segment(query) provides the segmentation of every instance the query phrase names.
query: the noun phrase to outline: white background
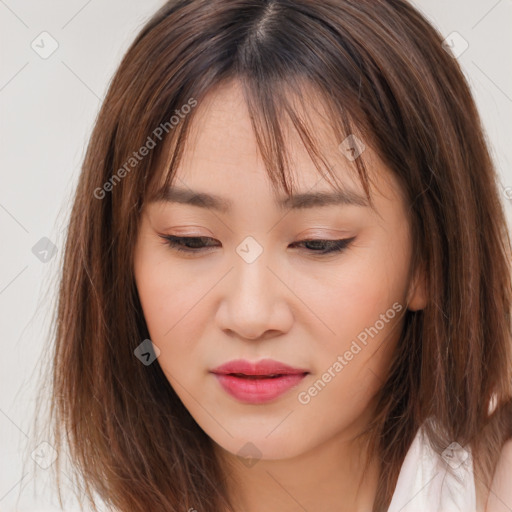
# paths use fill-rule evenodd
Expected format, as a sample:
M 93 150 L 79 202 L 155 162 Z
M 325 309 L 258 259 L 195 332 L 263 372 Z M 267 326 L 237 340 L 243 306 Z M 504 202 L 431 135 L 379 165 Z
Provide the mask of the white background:
M 0 292 L 1 335 L 0 344 L 0 512 L 54 510 L 55 499 L 33 487 L 33 473 L 23 471 L 22 460 L 29 444 L 35 442 L 31 435 L 36 380 L 41 350 L 46 342 L 45 336 L 55 297 L 55 278 L 62 254 L 62 232 L 69 212 L 70 200 L 78 175 L 92 125 L 109 82 L 126 49 L 149 16 L 162 4 L 164 0 L 53 0 L 0 0 L 0 139 L 1 143 L 0 230 L 1 239 Z M 469 81 L 481 113 L 497 168 L 502 189 L 512 185 L 511 155 L 512 83 L 511 59 L 512 53 L 512 0 L 418 0 L 414 3 L 446 37 L 456 30 L 469 44 L 469 48 L 458 58 Z M 48 59 L 42 59 L 30 46 L 44 30 L 58 42 L 58 48 Z M 48 237 L 57 247 L 57 255 L 44 264 L 33 254 L 32 247 L 43 237 Z M 509 221 L 512 213 L 511 201 L 504 192 L 502 196 Z M 23 497 L 17 506 L 15 501 L 21 488 Z

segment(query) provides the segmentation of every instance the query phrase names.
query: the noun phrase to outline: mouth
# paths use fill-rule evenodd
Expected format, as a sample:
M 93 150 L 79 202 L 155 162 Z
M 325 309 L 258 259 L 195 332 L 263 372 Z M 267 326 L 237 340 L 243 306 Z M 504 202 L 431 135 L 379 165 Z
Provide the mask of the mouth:
M 296 375 L 310 372 L 306 369 L 293 367 L 282 362 L 271 359 L 264 359 L 254 362 L 242 359 L 233 360 L 223 364 L 212 370 L 213 373 L 227 375 L 233 375 L 239 377 L 264 377 L 268 378 L 279 377 L 285 375 Z
M 232 361 L 220 366 L 212 371 L 223 390 L 238 401 L 251 404 L 261 404 L 275 400 L 279 397 L 298 385 L 310 372 L 304 369 L 292 367 L 283 363 L 268 359 L 253 363 L 243 360 Z
M 241 373 L 230 373 L 225 375 L 252 380 L 256 379 L 260 380 L 261 379 L 273 379 L 277 378 L 282 377 L 287 374 L 282 374 L 260 375 L 249 375 Z

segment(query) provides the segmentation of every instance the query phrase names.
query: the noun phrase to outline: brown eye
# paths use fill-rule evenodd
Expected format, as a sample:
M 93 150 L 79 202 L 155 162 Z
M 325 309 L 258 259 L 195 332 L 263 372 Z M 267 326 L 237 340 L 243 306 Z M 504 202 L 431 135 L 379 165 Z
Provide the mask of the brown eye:
M 212 238 L 208 237 L 184 237 L 169 235 L 160 235 L 166 242 L 169 246 L 175 250 L 180 251 L 186 252 L 190 253 L 199 252 L 208 247 L 213 247 L 217 244 L 206 243 L 209 241 L 216 241 Z
M 190 253 L 196 253 L 203 252 L 205 249 L 217 246 L 215 239 L 208 237 L 184 237 L 169 235 L 160 235 L 173 250 Z M 296 242 L 291 246 L 301 246 L 305 247 L 306 251 L 313 254 L 322 255 L 331 253 L 340 252 L 347 248 L 356 237 L 337 240 L 325 240 L 313 239 Z
M 295 246 L 300 245 L 305 245 L 308 251 L 314 253 L 321 255 L 326 254 L 337 252 L 340 252 L 347 248 L 350 244 L 356 237 L 352 237 L 352 238 L 336 240 L 321 240 L 317 239 L 305 240 L 291 244 Z

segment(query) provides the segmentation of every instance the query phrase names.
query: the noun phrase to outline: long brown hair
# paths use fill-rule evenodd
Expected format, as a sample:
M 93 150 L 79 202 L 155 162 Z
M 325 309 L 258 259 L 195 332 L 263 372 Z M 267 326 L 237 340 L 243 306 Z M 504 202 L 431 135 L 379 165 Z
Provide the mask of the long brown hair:
M 146 23 L 125 55 L 111 83 L 92 133 L 73 203 L 66 244 L 56 312 L 52 330 L 51 363 L 52 398 L 47 439 L 59 453 L 56 471 L 67 448 L 75 477 L 92 504 L 95 492 L 109 506 L 128 512 L 201 510 L 211 512 L 231 510 L 221 465 L 215 457 L 210 438 L 202 431 L 177 397 L 158 364 L 142 365 L 133 352 L 149 336 L 134 281 L 132 257 L 143 203 L 163 175 L 171 183 L 197 104 L 217 86 L 235 78 L 242 84 L 257 140 L 273 184 L 291 190 L 282 126 L 284 116 L 294 124 L 322 176 L 335 178 L 315 143 L 314 133 L 292 105 L 292 98 L 307 103 L 310 86 L 325 103 L 331 125 L 340 142 L 353 132 L 374 149 L 400 182 L 408 202 L 413 236 L 413 268 L 424 268 L 429 304 L 421 311 L 406 311 L 404 328 L 387 377 L 377 398 L 378 411 L 367 431 L 371 455 L 380 457 L 381 473 L 373 510 L 381 512 L 389 506 L 403 459 L 420 425 L 426 426 L 429 439 L 439 452 L 455 441 L 471 447 L 478 476 L 488 487 L 503 443 L 512 436 L 512 370 L 510 241 L 493 167 L 479 117 L 467 83 L 456 60 L 442 46 L 443 37 L 406 0 L 170 0 Z M 364 153 L 354 165 L 370 199 Z M 489 415 L 490 399 L 496 407 Z

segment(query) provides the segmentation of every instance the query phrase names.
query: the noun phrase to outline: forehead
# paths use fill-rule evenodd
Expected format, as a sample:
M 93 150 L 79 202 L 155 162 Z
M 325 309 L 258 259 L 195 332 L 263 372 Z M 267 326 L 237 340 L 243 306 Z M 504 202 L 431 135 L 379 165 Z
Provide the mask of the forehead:
M 170 189 L 163 187 L 165 173 L 161 173 L 160 184 L 153 198 L 191 204 L 195 200 L 227 213 L 243 189 L 255 195 L 258 187 L 248 187 L 249 183 L 265 181 L 270 184 L 247 105 L 240 85 L 236 80 L 211 90 L 198 104 L 190 124 L 179 165 L 175 171 Z M 299 134 L 290 122 L 280 118 L 280 124 L 284 139 L 281 144 L 285 146 L 294 193 L 299 197 L 291 200 L 285 198 L 274 189 L 267 187 L 267 191 L 276 196 L 276 205 L 280 207 L 302 207 L 299 205 L 346 204 L 367 206 L 367 199 L 353 163 L 340 148 L 340 142 L 330 124 L 322 101 L 312 101 L 307 105 L 298 104 L 298 114 L 302 116 L 315 138 L 314 143 L 334 174 L 337 186 L 333 188 L 331 176 L 322 176 L 311 157 Z M 378 180 L 381 192 L 392 186 L 389 173 L 375 153 L 367 146 L 364 150 L 364 158 L 371 182 Z
M 252 164 L 261 157 L 260 149 L 253 124 L 257 123 L 264 138 L 263 143 L 268 146 L 272 145 L 280 147 L 290 159 L 290 170 L 294 169 L 294 164 L 303 163 L 310 159 L 307 149 L 288 115 L 283 112 L 275 112 L 275 118 L 282 132 L 283 140 L 271 140 L 271 132 L 260 124 L 272 125 L 272 120 L 266 118 L 269 114 L 260 111 L 257 120 L 252 120 L 240 83 L 235 80 L 212 90 L 199 104 L 194 114 L 187 139 L 188 150 L 185 155 L 189 158 L 210 161 L 220 158 L 228 164 L 233 163 L 239 165 L 241 161 Z M 322 101 L 318 98 L 303 103 L 294 95 L 287 98 L 297 116 L 301 118 L 316 140 L 314 142 L 323 156 L 338 159 L 340 152 L 338 147 L 339 142 L 329 123 Z M 304 175 L 307 169 L 301 169 L 302 173 L 296 173 L 297 178 Z

